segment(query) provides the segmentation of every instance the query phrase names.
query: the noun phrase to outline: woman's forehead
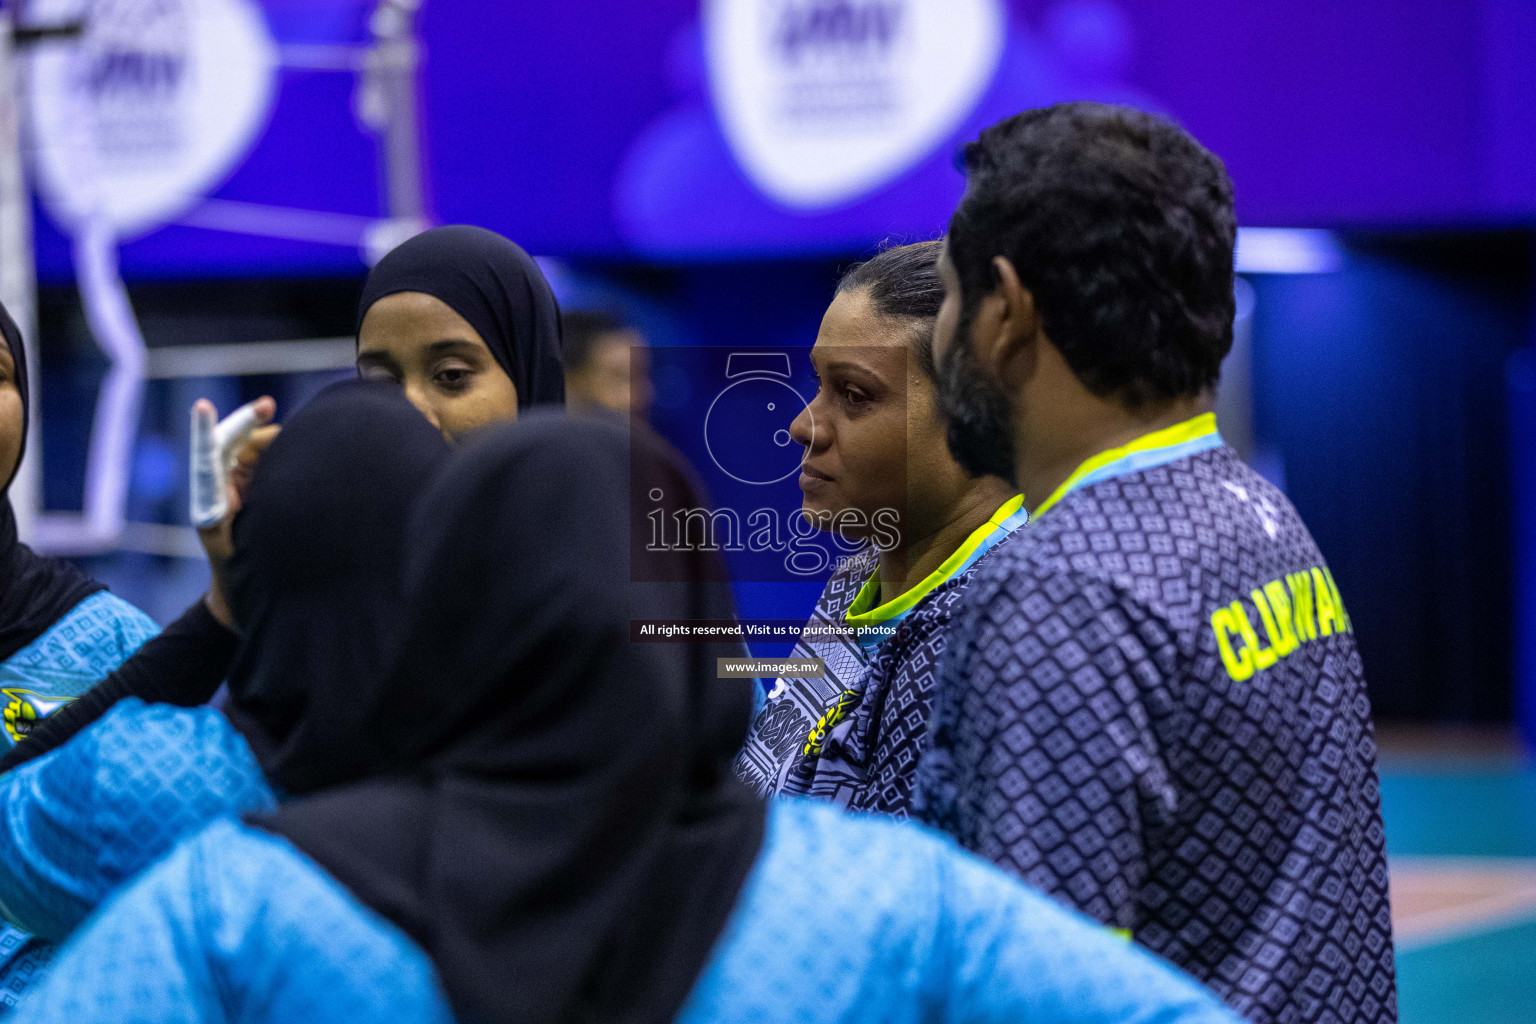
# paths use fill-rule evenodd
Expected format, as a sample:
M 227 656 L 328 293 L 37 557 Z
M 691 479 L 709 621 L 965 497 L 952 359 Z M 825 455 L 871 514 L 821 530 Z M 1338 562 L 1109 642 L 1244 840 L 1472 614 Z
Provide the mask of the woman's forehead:
M 485 347 L 485 341 L 469 322 L 443 300 L 425 293 L 408 291 L 391 294 L 375 302 L 366 312 L 359 330 L 360 349 L 393 349 L 399 347 L 412 347 L 450 340 L 470 341 Z
M 824 315 L 815 345 L 818 350 L 836 347 L 882 349 L 905 349 L 910 343 L 910 321 L 880 315 L 867 289 L 857 288 L 837 294 Z
M 911 324 L 902 321 L 880 316 L 865 293 L 840 293 L 829 310 L 811 352 L 811 361 L 821 373 L 838 368 L 860 368 L 882 377 L 895 377 L 905 373 L 912 340 Z

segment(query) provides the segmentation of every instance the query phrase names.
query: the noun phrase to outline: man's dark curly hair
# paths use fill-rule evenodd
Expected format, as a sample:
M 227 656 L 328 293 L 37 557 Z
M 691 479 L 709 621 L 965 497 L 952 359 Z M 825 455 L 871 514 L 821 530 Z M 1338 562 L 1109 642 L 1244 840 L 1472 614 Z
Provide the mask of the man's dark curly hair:
M 961 282 L 965 323 L 997 281 L 991 262 L 998 255 L 1008 258 L 1034 299 L 1045 333 L 1084 386 L 1099 397 L 1113 397 L 1134 409 L 1151 402 L 1198 395 L 1213 386 L 1233 339 L 1235 222 L 1232 185 L 1222 162 L 1171 121 L 1129 108 L 1080 102 L 1029 110 L 990 127 L 963 149 L 968 188 L 949 226 L 949 254 Z

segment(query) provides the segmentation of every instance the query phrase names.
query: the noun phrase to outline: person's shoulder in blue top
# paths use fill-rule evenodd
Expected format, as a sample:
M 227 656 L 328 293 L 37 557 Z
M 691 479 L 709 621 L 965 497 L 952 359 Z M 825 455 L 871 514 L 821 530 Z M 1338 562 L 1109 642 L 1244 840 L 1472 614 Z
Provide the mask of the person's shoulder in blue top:
M 772 802 L 764 845 L 729 923 L 678 1020 L 689 1023 L 719 1020 L 803 1022 L 1016 1021 L 1097 1023 L 1122 1021 L 1229 1022 L 1235 1019 L 1191 979 L 1095 923 L 1024 886 L 935 833 L 895 820 L 844 813 L 819 802 L 783 799 Z
M 269 810 L 276 806 L 273 794 L 245 740 L 219 712 L 206 707 L 182 708 L 128 698 L 63 746 L 0 777 L 0 914 L 13 924 L 50 939 L 64 939 L 109 893 L 169 851 L 180 839 L 221 816 Z
M 783 800 L 772 806 L 765 842 L 730 919 L 677 1019 L 681 1024 L 722 1020 L 832 1024 L 860 1021 L 1128 1022 L 1149 1020 L 1229 1024 L 1236 1019 L 1192 980 L 1083 916 L 1065 909 L 932 833 L 908 824 L 852 815 L 809 801 Z M 345 1020 L 354 1024 L 425 1024 L 452 1020 L 429 957 L 397 927 L 370 910 L 284 839 L 224 820 L 188 840 L 105 907 L 74 939 L 44 985 L 14 1018 L 18 1024 L 47 1021 L 163 1022 Z M 805 872 L 807 862 L 829 865 L 824 872 Z M 517 979 L 508 978 L 508 998 L 516 998 Z
M 209 826 L 112 899 L 66 948 L 45 982 L 18 1008 L 14 1021 L 129 1022 L 258 1021 L 437 1022 L 451 1019 L 437 990 L 430 960 L 399 931 L 357 903 L 347 892 L 284 841 L 226 820 Z
M 274 791 L 246 736 L 256 734 L 268 752 L 280 757 L 296 705 L 323 723 L 343 719 L 358 676 L 376 674 L 382 642 L 378 606 L 390 597 L 403 555 L 405 512 L 447 447 L 441 436 L 395 390 L 354 382 L 333 388 L 297 412 L 252 484 L 235 547 L 246 591 L 252 578 L 273 579 L 263 602 L 246 600 L 240 653 L 229 674 L 229 717 L 206 707 L 178 707 L 124 697 L 101 718 L 53 750 L 0 775 L 0 916 L 47 938 L 62 939 L 110 892 L 168 851 L 177 840 L 220 816 L 274 810 Z M 193 660 L 206 639 L 191 635 L 161 651 L 154 667 L 169 672 L 171 660 Z M 351 500 L 314 510 L 314 496 L 326 482 Z M 339 463 L 368 473 L 368 481 L 336 478 Z M 292 542 L 281 550 L 254 542 L 258 533 Z M 83 647 L 84 629 L 58 637 Z M 274 515 L 281 522 L 258 531 Z
M 3 711 L 3 731 L 0 735 L 0 751 L 20 742 L 37 722 L 95 685 L 128 659 L 140 646 L 159 632 L 159 626 L 137 607 L 105 591 L 98 591 L 80 601 L 37 638 L 0 663 L 0 707 Z
M 0 476 L 0 755 L 6 754 L 41 721 L 97 684 L 158 631 L 154 622 L 131 605 L 106 593 L 102 585 L 65 560 L 38 554 L 23 543 L 9 493 L 26 450 L 29 401 L 26 349 L 17 325 L 0 304 Z M 51 958 L 52 949 L 17 929 L 0 926 L 0 1007 L 13 1005 Z

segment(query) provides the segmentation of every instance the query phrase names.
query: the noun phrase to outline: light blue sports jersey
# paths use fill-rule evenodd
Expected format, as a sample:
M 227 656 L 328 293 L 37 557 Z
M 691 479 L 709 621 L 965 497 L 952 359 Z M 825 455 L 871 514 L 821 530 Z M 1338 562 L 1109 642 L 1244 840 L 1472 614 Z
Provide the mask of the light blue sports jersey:
M 0 754 L 21 740 L 34 724 L 100 682 L 160 630 L 157 624 L 138 608 L 103 590 L 84 598 L 41 635 L 0 664 Z M 0 1011 L 15 1005 L 47 966 L 53 955 L 53 947 L 14 927 L 0 926 Z
M 139 609 L 107 592 L 100 591 L 85 598 L 36 639 L 0 664 L 0 708 L 3 712 L 3 727 L 0 731 L 0 753 L 10 749 L 35 723 L 104 679 L 144 643 L 159 632 L 157 624 Z
M 782 800 L 772 804 L 764 847 L 709 961 L 677 1020 L 683 1024 L 748 1020 L 765 1024 L 914 1024 L 919 1021 L 1054 1024 L 1236 1024 L 1236 1019 L 1193 981 L 1140 949 L 915 825 L 848 814 L 818 803 Z M 447 1024 L 452 1019 L 428 956 L 400 930 L 367 908 L 283 839 L 222 820 L 192 838 L 105 905 L 65 948 L 51 975 L 15 1016 L 16 1024 L 122 1022 L 286 1024 L 306 1020 L 375 1024 Z M 517 978 L 507 978 L 507 997 L 516 999 Z
M 51 939 L 62 939 L 118 887 L 215 818 L 276 808 L 274 797 L 246 743 L 221 714 L 209 708 L 181 708 L 127 698 L 63 746 L 0 776 L 0 914 L 12 924 Z M 0 929 L 0 1008 L 16 1005 L 48 965 L 55 947 L 14 927 Z
M 0 776 L 0 915 L 13 924 L 49 939 L 62 940 L 116 888 L 168 852 L 180 840 L 220 817 L 274 809 L 277 804 L 247 743 L 220 713 L 207 707 L 185 708 L 125 698 L 63 746 Z

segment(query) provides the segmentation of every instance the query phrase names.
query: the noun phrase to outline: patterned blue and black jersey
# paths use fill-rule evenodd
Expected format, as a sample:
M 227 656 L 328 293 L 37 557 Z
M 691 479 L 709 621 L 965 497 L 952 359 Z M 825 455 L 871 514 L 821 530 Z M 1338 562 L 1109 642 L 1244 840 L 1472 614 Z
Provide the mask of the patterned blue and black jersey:
M 1080 486 L 980 566 L 960 605 L 936 693 L 932 741 L 918 772 L 917 812 L 974 851 L 1133 938 L 1200 979 L 1255 1024 L 1274 1022 L 1390 1022 L 1396 1019 L 1394 963 L 1375 746 L 1363 673 L 1350 621 L 1325 561 L 1290 502 L 1223 445 L 1187 457 Z
M 856 811 L 877 810 L 896 817 L 908 817 L 912 782 L 920 750 L 927 737 L 930 698 L 953 607 L 975 569 L 971 569 L 937 587 L 910 610 L 888 639 L 866 648 L 847 636 L 800 640 L 793 653 L 794 659 L 822 658 L 826 669 L 821 677 L 781 679 L 754 722 L 736 765 L 737 775 L 761 795 L 811 796 Z M 876 565 L 873 556 L 854 556 L 831 577 L 811 617 L 811 625 L 838 625 Z

